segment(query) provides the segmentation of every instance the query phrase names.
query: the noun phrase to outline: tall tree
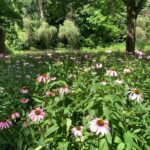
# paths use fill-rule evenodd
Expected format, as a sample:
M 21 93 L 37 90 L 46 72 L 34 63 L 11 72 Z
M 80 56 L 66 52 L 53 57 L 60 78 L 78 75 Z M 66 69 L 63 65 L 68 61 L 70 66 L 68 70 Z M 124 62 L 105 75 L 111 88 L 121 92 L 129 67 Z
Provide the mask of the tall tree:
M 45 15 L 43 6 L 44 2 L 44 0 L 38 0 L 39 9 L 40 13 L 40 16 L 41 20 L 45 20 Z
M 135 49 L 136 35 L 136 21 L 138 16 L 147 0 L 123 0 L 124 4 L 125 3 L 127 10 L 127 30 L 126 45 L 126 51 L 132 53 L 134 53 Z

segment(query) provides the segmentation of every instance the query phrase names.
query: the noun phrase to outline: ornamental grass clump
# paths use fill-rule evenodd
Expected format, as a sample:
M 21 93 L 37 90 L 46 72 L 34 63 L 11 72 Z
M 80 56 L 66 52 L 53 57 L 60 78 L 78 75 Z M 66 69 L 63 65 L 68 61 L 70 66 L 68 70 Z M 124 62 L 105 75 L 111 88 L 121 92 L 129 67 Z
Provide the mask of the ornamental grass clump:
M 65 20 L 62 26 L 61 24 L 59 27 L 59 31 L 58 36 L 59 40 L 65 43 L 66 41 L 67 43 L 67 44 L 71 45 L 69 46 L 76 49 L 78 47 L 80 35 L 80 32 L 78 28 L 75 24 L 75 23 L 69 20 Z
M 49 49 L 50 47 L 54 47 L 56 43 L 57 33 L 57 28 L 53 26 L 48 26 L 50 25 L 46 22 L 42 22 L 41 25 L 37 31 L 39 40 L 42 42 L 45 47 L 45 48 Z

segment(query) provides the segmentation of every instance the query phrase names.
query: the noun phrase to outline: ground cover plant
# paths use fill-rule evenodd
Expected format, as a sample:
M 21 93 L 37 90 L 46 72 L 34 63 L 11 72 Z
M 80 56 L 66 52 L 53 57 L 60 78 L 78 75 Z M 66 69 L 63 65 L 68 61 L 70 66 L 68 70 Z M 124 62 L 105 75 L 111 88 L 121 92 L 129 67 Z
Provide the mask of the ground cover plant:
M 150 150 L 150 109 L 149 105 L 150 93 L 150 64 L 148 55 L 144 59 L 142 53 L 138 52 L 139 57 L 122 53 L 111 53 L 111 50 L 106 52 L 96 54 L 92 53 L 67 53 L 61 54 L 57 53 L 53 54 L 31 54 L 20 56 L 7 57 L 3 60 L 0 60 L 0 132 L 0 150 L 43 150 L 47 149 L 52 150 Z

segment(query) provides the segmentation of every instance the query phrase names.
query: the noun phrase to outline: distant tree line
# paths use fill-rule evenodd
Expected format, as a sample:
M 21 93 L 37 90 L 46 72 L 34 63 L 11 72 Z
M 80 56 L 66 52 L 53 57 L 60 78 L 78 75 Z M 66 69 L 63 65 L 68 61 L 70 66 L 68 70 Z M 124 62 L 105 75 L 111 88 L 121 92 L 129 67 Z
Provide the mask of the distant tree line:
M 5 46 L 17 49 L 29 49 L 33 47 L 40 49 L 48 49 L 58 47 L 69 47 L 73 49 L 77 49 L 81 47 L 88 47 L 105 46 L 112 43 L 124 42 L 126 39 L 126 52 L 134 52 L 136 44 L 136 37 L 137 39 L 137 43 L 142 43 L 142 41 L 148 38 L 148 34 L 150 30 L 149 26 L 150 24 L 150 15 L 149 8 L 150 0 L 116 0 L 112 1 L 108 0 L 45 0 L 26 0 L 22 1 L 16 0 L 0 0 L 0 53 L 5 53 Z M 138 16 L 140 16 L 138 20 Z M 141 17 L 145 17 L 144 19 Z

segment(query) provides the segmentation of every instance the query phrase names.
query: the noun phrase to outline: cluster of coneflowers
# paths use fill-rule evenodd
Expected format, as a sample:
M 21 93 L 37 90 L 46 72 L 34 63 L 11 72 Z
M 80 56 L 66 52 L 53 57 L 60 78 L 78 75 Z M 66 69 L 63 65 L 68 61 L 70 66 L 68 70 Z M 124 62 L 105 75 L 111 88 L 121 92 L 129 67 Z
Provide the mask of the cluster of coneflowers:
M 100 135 L 100 133 L 104 135 L 109 133 L 109 125 L 107 120 L 103 120 L 102 118 L 96 118 L 90 122 L 90 128 L 91 132 L 95 132 L 97 136 L 99 133 Z M 32 110 L 31 111 L 28 115 L 31 120 L 36 122 L 41 120 L 45 118 L 46 112 L 42 109 L 38 107 Z M 131 88 L 127 93 L 129 97 L 130 100 L 134 100 L 138 102 L 139 102 L 143 101 L 143 97 L 140 90 L 137 88 Z M 56 78 L 55 77 L 51 77 L 47 74 L 43 74 L 39 76 L 38 77 L 36 80 L 37 83 L 46 83 L 50 81 L 56 80 Z M 9 119 L 4 120 L 0 121 L 0 129 L 2 130 L 8 128 L 12 125 L 12 121 Z M 72 128 L 72 132 L 74 135 L 75 136 L 82 136 L 82 134 L 83 126 L 79 126 Z M 112 77 L 117 77 L 118 75 L 117 70 L 116 72 L 115 68 L 109 68 L 111 69 L 107 70 L 106 75 Z M 72 93 L 68 86 L 64 86 L 59 89 L 59 93 L 62 94 Z M 13 112 L 11 115 L 11 119 L 14 120 L 15 120 L 18 118 L 20 118 L 20 113 L 18 112 Z M 28 93 L 28 89 L 25 87 L 24 86 L 21 90 L 22 95 L 23 94 L 27 94 Z M 27 98 L 23 98 L 19 101 L 22 103 L 28 103 L 29 99 Z M 125 68 L 124 70 L 124 74 L 132 73 L 131 72 L 131 70 L 129 68 Z M 54 94 L 53 92 L 47 91 L 46 95 L 49 96 L 55 95 Z M 117 83 L 120 84 L 123 82 L 120 80 L 116 80 Z M 101 83 L 104 85 L 108 84 L 107 83 L 105 80 Z M 97 65 L 97 69 L 99 67 L 101 68 L 102 66 L 101 65 Z
M 109 134 L 109 131 L 110 129 L 108 120 L 104 120 L 101 118 L 97 118 L 93 119 L 92 121 L 90 121 L 89 125 L 90 123 L 89 127 L 91 132 L 95 133 L 97 135 L 102 134 L 100 135 L 105 135 Z M 82 131 L 84 127 L 82 126 L 76 126 L 78 127 L 73 127 L 72 129 L 72 133 L 73 133 L 75 137 L 82 137 L 83 135 L 83 131 Z

